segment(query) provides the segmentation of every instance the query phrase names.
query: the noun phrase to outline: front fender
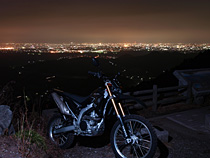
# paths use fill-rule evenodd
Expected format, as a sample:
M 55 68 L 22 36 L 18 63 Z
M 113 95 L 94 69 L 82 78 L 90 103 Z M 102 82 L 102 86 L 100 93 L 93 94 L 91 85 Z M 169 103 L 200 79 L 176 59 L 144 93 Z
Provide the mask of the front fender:
M 142 101 L 135 97 L 127 95 L 119 94 L 118 94 L 116 98 L 118 102 L 124 100 L 129 100 L 134 101 L 139 104 L 143 106 L 143 108 L 147 108 L 146 104 Z

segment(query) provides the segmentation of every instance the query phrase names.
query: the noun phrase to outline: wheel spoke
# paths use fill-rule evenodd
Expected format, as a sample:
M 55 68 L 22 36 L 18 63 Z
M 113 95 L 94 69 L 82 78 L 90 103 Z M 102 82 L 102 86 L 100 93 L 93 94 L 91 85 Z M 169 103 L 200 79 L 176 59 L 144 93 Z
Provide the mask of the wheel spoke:
M 67 138 L 64 134 L 62 135 L 65 140 L 67 140 Z
M 119 139 L 123 139 L 122 138 L 124 139 L 124 136 L 122 131 L 120 129 L 117 133 L 116 137 Z
M 132 136 L 133 134 L 133 129 L 131 121 L 129 121 L 130 127 L 129 125 L 131 132 Z
M 139 123 L 140 127 L 138 128 L 138 132 L 136 132 L 141 134 L 141 130 L 143 125 Z
M 139 144 L 138 147 L 143 157 L 144 153 L 143 150 L 141 148 Z
M 123 135 L 123 132 L 120 128 L 119 131 L 116 133 L 119 135 Z
M 125 144 L 123 144 L 119 146 L 119 150 L 121 151 L 127 147 L 129 145 Z
M 142 148 L 149 150 L 151 148 L 141 145 Z
M 141 141 L 146 142 L 150 144 L 150 141 L 145 139 L 141 139 Z
M 63 116 L 54 116 L 50 121 L 48 125 L 49 127 L 48 132 L 49 138 L 50 136 L 51 141 L 61 148 L 65 149 L 66 148 L 70 147 L 70 144 L 71 146 L 74 140 L 74 136 L 73 133 L 66 133 L 54 134 L 53 130 L 54 132 L 55 130 L 60 128 L 64 126 L 65 123 L 62 117 Z
M 137 122 L 134 122 L 133 129 L 134 132 L 136 130 L 136 126 Z
M 148 133 L 146 136 L 142 136 L 143 139 L 150 137 L 150 135 Z
M 114 128 L 116 128 L 114 134 L 113 132 L 114 140 L 114 147 L 117 153 L 122 157 L 132 158 L 133 157 L 147 157 L 147 156 L 151 151 L 153 143 L 153 138 L 152 134 L 154 134 L 155 133 L 151 133 L 150 128 L 151 128 L 149 124 L 141 118 L 136 116 L 129 116 L 129 118 L 125 118 L 124 122 L 126 127 L 128 131 L 128 136 L 130 137 L 126 138 L 125 139 L 124 134 L 120 123 Z M 129 139 L 129 143 L 128 141 Z
M 65 143 L 64 139 L 62 138 L 64 137 L 60 137 L 60 143 L 59 144 L 61 145 Z
M 126 140 L 117 140 L 118 145 L 119 144 L 122 144 L 123 143 L 124 145 L 125 141 Z
M 137 157 L 140 157 L 140 155 L 139 155 L 137 150 L 136 150 L 135 146 L 132 145 L 133 149 L 134 152 Z

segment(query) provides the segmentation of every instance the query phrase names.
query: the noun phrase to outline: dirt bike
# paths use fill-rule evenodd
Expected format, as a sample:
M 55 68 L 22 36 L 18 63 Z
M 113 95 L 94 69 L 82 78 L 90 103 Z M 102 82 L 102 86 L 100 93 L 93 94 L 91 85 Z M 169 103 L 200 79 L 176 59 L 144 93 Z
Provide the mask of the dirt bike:
M 138 115 L 130 114 L 124 111 L 124 108 L 122 104 L 122 100 L 131 99 L 129 100 L 134 100 L 143 106 L 145 106 L 143 102 L 131 96 L 123 95 L 119 85 L 119 82 L 117 78 L 119 74 L 113 77 L 108 77 L 103 74 L 102 71 L 94 72 L 89 71 L 88 73 L 104 81 L 104 87 L 102 88 L 100 87 L 90 95 L 86 97 L 83 97 L 65 92 L 55 89 L 51 94 L 54 101 L 57 105 L 61 115 L 57 115 L 51 118 L 48 124 L 48 135 L 52 142 L 58 146 L 63 149 L 69 148 L 73 144 L 75 136 L 99 136 L 103 134 L 105 130 L 105 120 L 111 116 L 116 115 L 117 120 L 114 124 L 111 130 L 110 136 L 110 140 L 111 146 L 116 157 L 141 157 L 152 158 L 155 153 L 157 145 L 157 138 L 153 128 L 149 121 Z M 99 68 L 99 63 L 97 58 L 93 58 L 93 64 Z

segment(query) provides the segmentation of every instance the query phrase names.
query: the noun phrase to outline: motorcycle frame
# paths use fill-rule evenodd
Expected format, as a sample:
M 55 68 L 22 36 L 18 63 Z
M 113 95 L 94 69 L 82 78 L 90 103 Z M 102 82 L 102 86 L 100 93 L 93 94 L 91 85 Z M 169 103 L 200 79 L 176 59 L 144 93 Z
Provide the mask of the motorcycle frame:
M 118 102 L 118 105 L 116 104 L 114 99 L 115 97 L 112 93 L 109 86 L 109 85 L 113 84 L 109 81 L 106 81 L 105 84 L 106 87 L 105 92 L 107 89 L 109 97 L 110 98 L 107 98 L 106 104 L 103 111 L 103 117 L 99 124 L 99 127 L 97 128 L 101 128 L 100 127 L 103 122 L 105 118 L 106 110 L 110 100 L 111 100 L 113 106 L 116 113 L 117 117 L 120 121 L 123 131 L 125 138 L 127 138 L 128 137 L 127 132 L 125 128 L 123 119 L 125 116 L 125 115 L 124 111 L 120 102 Z M 86 108 L 82 109 L 77 118 L 76 116 L 69 106 L 67 102 L 64 102 L 64 103 L 68 109 L 71 115 L 74 119 L 73 123 L 74 125 L 69 126 L 58 129 L 54 131 L 54 134 L 65 132 L 76 130 L 79 129 L 74 127 L 78 127 L 80 123 L 83 116 L 84 116 L 85 112 L 92 108 L 94 103 L 89 104 Z M 64 113 L 62 113 L 65 120 L 65 118 L 66 118 Z M 61 107 L 57 106 L 60 108 L 64 108 L 65 107 Z M 83 134 L 79 132 L 78 134 Z M 79 103 L 74 102 L 77 104 Z

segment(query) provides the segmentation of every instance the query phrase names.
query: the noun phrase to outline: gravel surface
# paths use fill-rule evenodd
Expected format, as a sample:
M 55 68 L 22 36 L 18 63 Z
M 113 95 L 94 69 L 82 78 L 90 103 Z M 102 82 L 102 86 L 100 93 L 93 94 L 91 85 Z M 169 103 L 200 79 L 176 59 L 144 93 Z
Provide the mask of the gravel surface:
M 7 137 L 1 136 L 0 139 L 0 158 L 21 158 L 22 156 L 19 152 L 18 150 L 17 143 L 12 137 Z
M 200 133 L 193 131 L 175 123 L 174 122 L 164 118 L 160 118 L 152 121 L 153 125 L 157 126 L 164 129 L 168 131 L 170 136 L 168 143 L 164 143 L 158 142 L 158 148 L 155 157 L 156 158 L 210 158 L 210 134 L 206 133 Z M 80 138 L 76 145 L 69 149 L 65 150 L 58 150 L 59 154 L 55 155 L 51 154 L 42 154 L 38 157 L 49 158 L 59 157 L 64 158 L 113 158 L 115 157 L 112 151 L 111 146 L 107 139 L 106 140 L 100 137 L 90 138 Z M 16 142 L 8 137 L 1 137 L 0 142 L 0 158 L 22 158 L 22 155 L 18 151 Z
M 103 147 L 97 148 L 93 148 L 89 147 L 79 146 L 78 145 L 74 147 L 74 148 L 66 150 L 65 152 L 64 150 L 64 154 L 63 157 L 66 158 L 79 158 L 77 157 L 82 158 L 111 158 L 115 157 L 113 151 L 112 153 L 111 146 L 109 145 L 107 145 Z
M 163 143 L 161 147 L 159 144 L 159 149 L 161 154 L 162 154 L 161 158 L 163 157 L 168 158 L 209 158 L 210 156 L 210 132 L 208 133 L 194 131 L 178 124 L 172 121 L 165 118 L 159 118 L 161 119 L 156 119 L 152 121 L 153 124 L 166 130 L 169 132 L 169 142 L 164 144 Z

